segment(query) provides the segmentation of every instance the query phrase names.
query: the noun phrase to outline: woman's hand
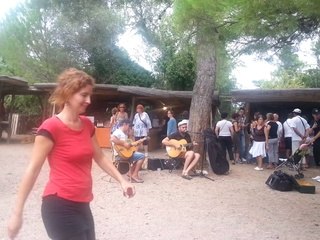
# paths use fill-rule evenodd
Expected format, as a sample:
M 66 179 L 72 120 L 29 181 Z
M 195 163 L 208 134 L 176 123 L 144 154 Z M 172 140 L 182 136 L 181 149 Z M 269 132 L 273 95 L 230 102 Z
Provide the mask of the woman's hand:
M 7 229 L 8 231 L 9 240 L 10 239 L 14 239 L 18 233 L 22 226 L 22 221 L 23 223 L 22 216 L 22 215 L 17 214 L 13 214 L 9 220 Z
M 132 198 L 135 194 L 136 193 L 135 188 L 132 184 L 127 181 L 123 181 L 121 184 L 122 189 L 123 191 L 123 195 L 128 198 Z

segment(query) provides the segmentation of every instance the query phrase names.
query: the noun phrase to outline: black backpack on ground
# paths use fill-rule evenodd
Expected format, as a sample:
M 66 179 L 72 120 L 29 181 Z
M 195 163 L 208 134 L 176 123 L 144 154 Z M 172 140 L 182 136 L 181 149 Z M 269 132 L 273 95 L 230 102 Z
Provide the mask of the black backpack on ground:
M 278 171 L 274 171 L 268 178 L 266 182 L 267 185 L 271 188 L 275 190 L 282 191 L 292 191 L 295 185 L 295 181 L 294 177 L 280 170 Z

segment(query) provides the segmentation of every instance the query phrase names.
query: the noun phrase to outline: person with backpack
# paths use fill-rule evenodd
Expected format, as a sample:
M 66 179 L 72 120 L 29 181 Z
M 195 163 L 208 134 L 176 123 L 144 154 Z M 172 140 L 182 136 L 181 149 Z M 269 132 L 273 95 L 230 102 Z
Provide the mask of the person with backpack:
M 293 113 L 292 124 L 292 130 L 293 128 L 292 137 L 292 150 L 293 154 L 299 148 L 301 144 L 305 143 L 309 132 L 310 126 L 306 120 L 300 116 L 302 112 L 299 108 L 295 108 L 292 112 Z M 304 158 L 303 156 L 302 163 L 303 168 L 307 168 L 308 166 L 305 156 Z

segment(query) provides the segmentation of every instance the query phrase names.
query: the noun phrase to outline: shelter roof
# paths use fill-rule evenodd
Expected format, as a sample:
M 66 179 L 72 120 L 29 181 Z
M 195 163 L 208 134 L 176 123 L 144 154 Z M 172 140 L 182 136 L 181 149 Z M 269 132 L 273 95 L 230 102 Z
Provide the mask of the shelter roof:
M 235 102 L 252 102 L 250 103 L 259 102 L 320 102 L 320 88 L 306 88 L 302 89 L 261 89 L 239 90 L 235 90 L 231 91 L 232 101 Z
M 23 79 L 18 77 L 0 76 L 0 90 L 2 93 L 6 93 L 7 91 L 11 91 L 14 89 L 19 90 L 24 89 L 28 89 L 28 83 L 27 81 Z
M 110 84 L 95 84 L 94 94 L 96 97 L 111 100 L 116 98 L 118 99 L 125 100 L 132 96 L 136 97 L 136 99 L 141 99 L 158 100 L 164 103 L 177 104 L 184 104 L 187 102 L 191 101 L 193 93 L 192 91 L 177 91 L 165 90 L 135 86 L 114 85 Z M 44 94 L 52 92 L 56 86 L 56 83 L 35 83 L 29 86 L 27 81 L 19 77 L 5 76 L 0 76 L 0 95 L 13 94 Z M 215 92 L 213 102 L 214 106 L 219 104 L 219 99 L 218 92 Z
M 26 94 L 39 93 L 39 91 L 35 88 L 33 86 L 29 86 L 27 81 L 24 79 L 20 77 L 12 76 L 7 76 L 4 75 L 0 76 L 0 97 L 1 95 L 12 94 Z
M 135 86 L 111 85 L 113 84 L 95 84 L 94 95 L 100 95 L 112 97 L 116 96 L 120 97 L 135 96 L 140 99 L 162 99 L 163 101 L 170 100 L 170 101 L 179 99 L 183 100 L 191 100 L 193 92 L 191 91 L 177 91 L 165 90 Z M 46 91 L 52 91 L 56 84 L 57 83 L 35 83 L 33 86 L 38 89 Z M 215 91 L 213 103 L 218 104 L 219 99 L 218 92 Z

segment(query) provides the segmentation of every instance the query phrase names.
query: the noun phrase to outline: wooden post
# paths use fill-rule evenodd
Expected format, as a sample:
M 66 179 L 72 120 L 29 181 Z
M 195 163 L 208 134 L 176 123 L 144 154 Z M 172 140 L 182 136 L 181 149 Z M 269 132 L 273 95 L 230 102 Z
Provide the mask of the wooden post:
M 131 104 L 130 117 L 131 122 L 132 121 L 134 117 L 135 112 L 136 98 L 134 95 L 131 100 Z

